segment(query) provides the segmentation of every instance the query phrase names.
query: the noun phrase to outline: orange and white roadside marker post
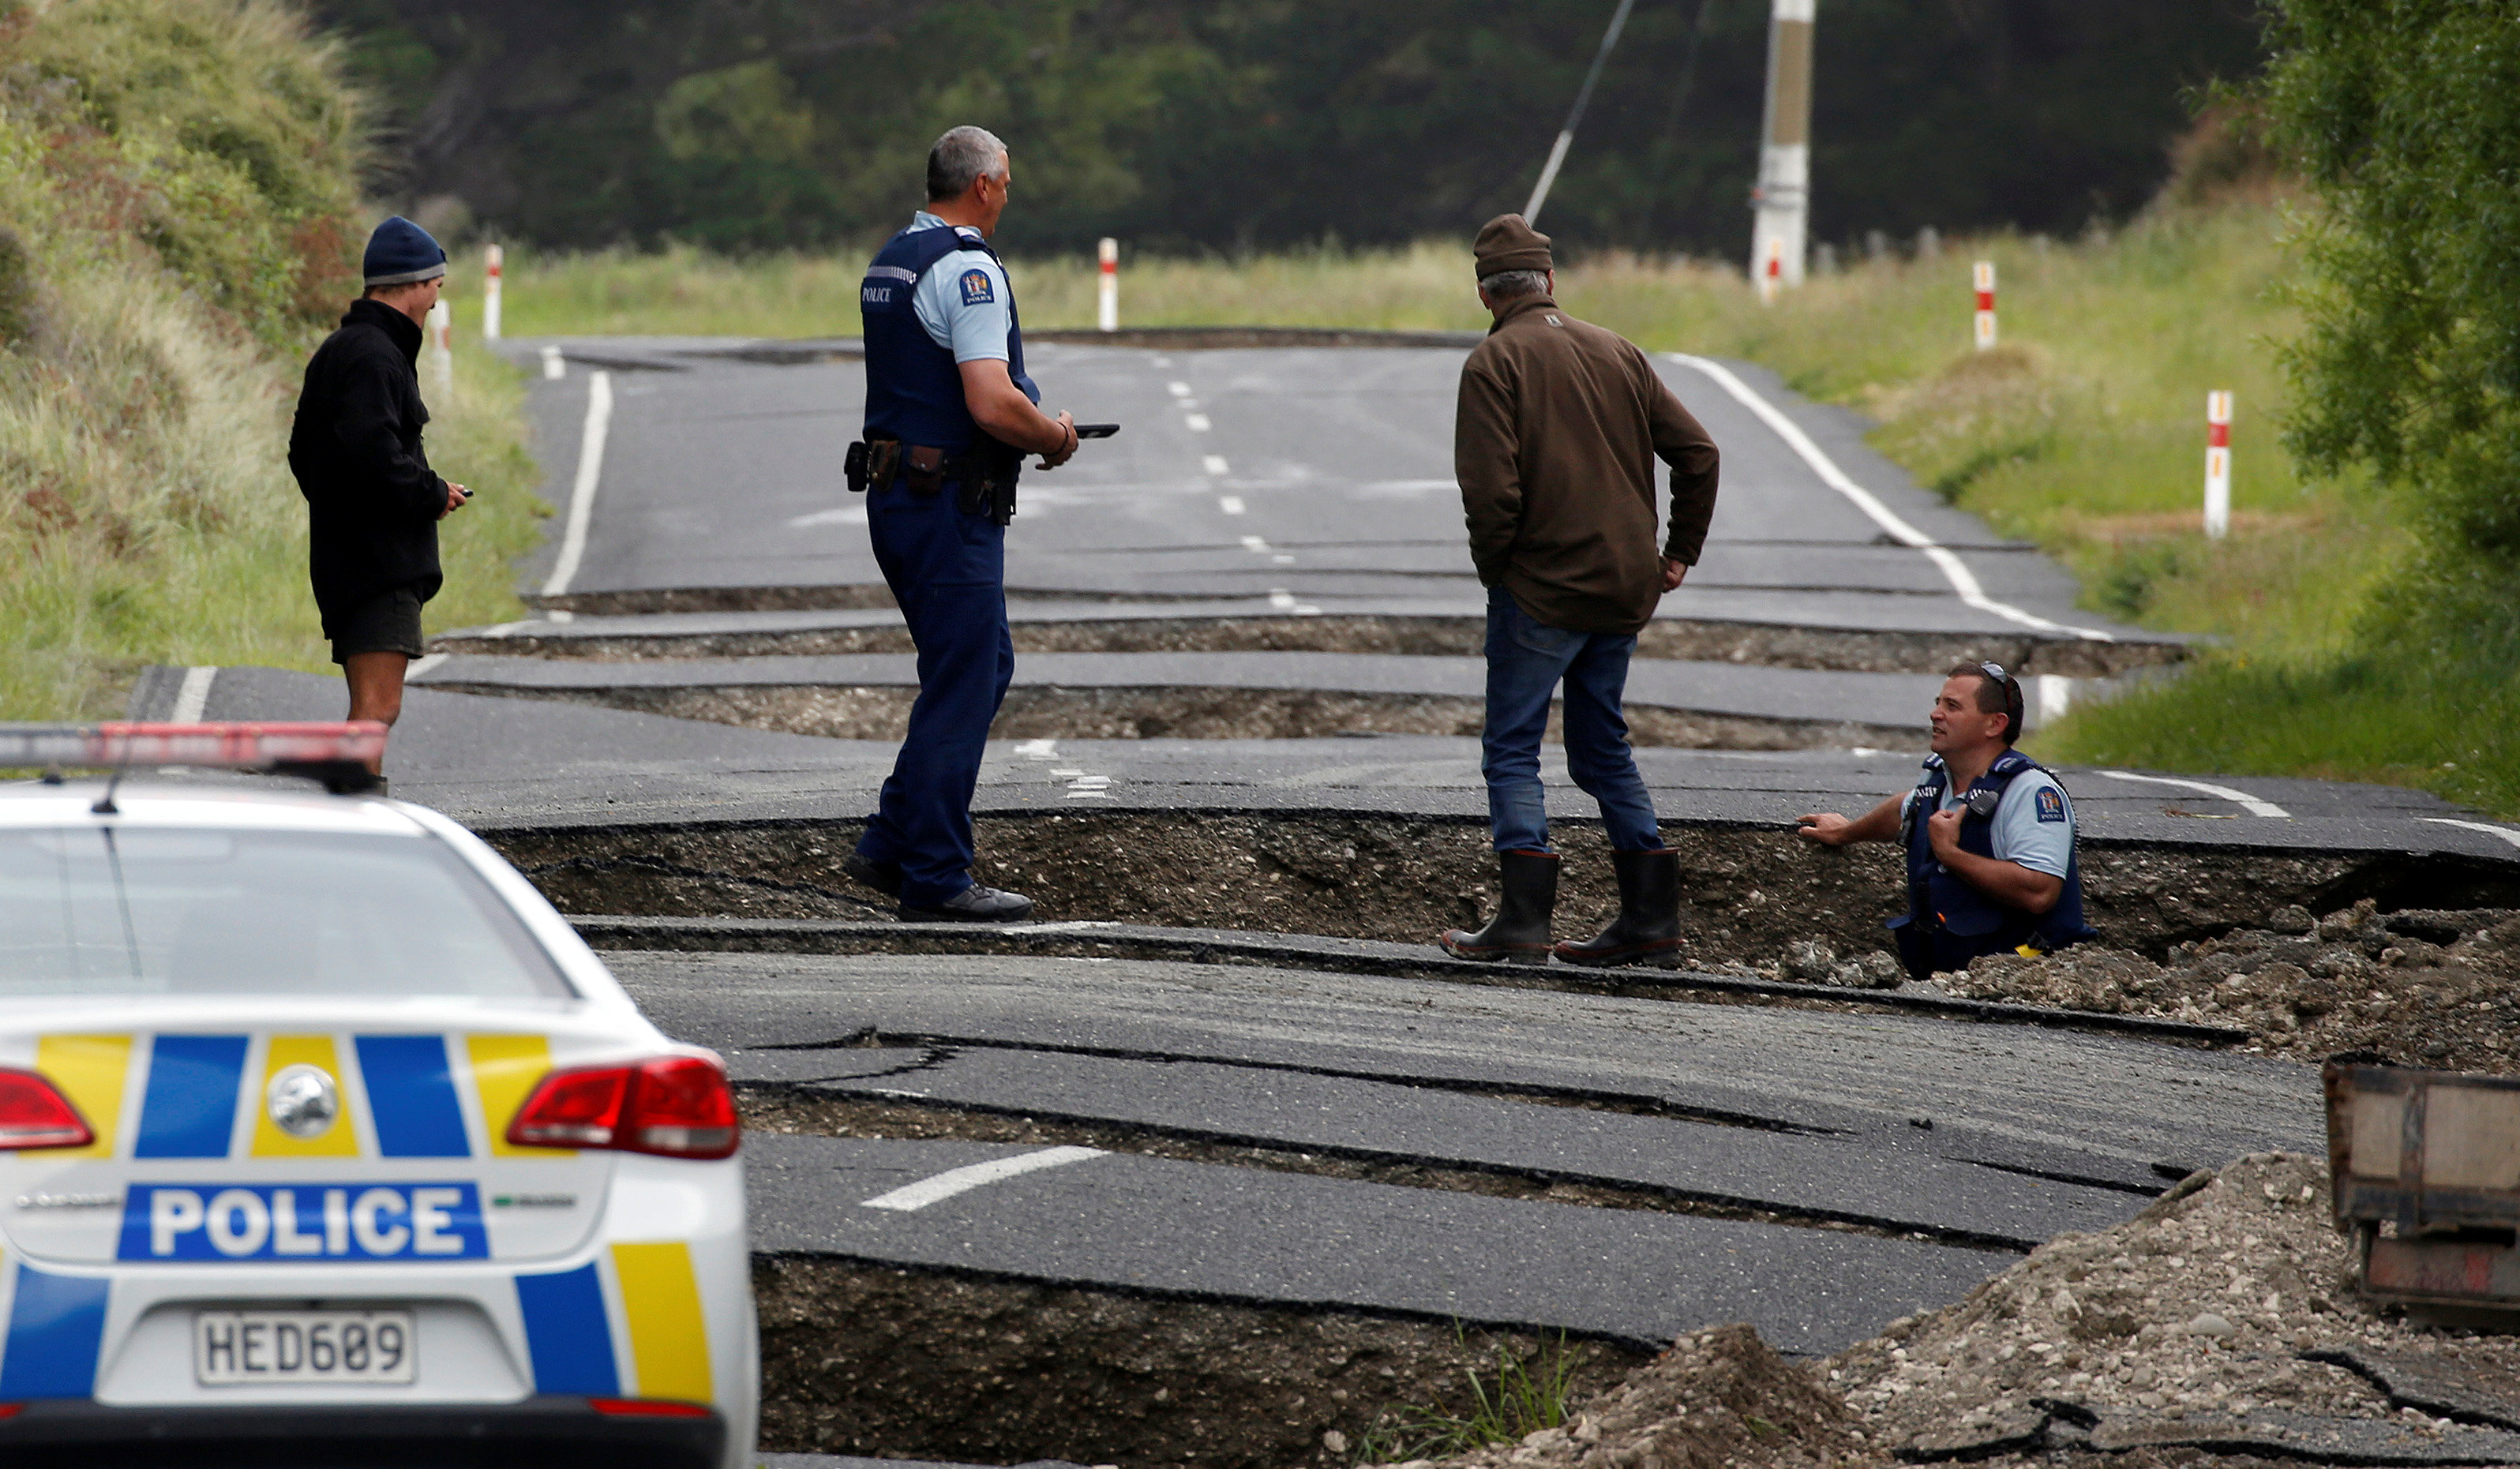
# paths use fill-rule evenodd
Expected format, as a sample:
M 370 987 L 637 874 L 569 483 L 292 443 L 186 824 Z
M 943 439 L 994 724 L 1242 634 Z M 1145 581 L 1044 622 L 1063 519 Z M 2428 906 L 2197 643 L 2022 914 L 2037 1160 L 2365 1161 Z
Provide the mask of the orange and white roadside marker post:
M 2208 436 L 2203 522 L 2208 538 L 2222 540 L 2229 528 L 2231 469 L 2230 431 L 2234 396 L 2228 389 L 2209 392 L 2207 409 Z
M 1099 287 L 1098 325 L 1102 332 L 1110 333 L 1118 330 L 1118 293 L 1117 271 L 1118 247 L 1116 239 L 1105 237 L 1099 242 Z
M 1772 237 L 1768 241 L 1767 256 L 1757 284 L 1758 297 L 1762 304 L 1773 304 L 1784 284 L 1784 242 L 1782 237 Z
M 1973 266 L 1973 283 L 1975 293 L 1974 339 L 1976 350 L 1986 351 L 1996 346 L 1998 338 L 1996 307 L 1996 267 L 1992 261 L 1978 261 Z
M 485 274 L 482 312 L 482 335 L 485 340 L 497 340 L 501 337 L 502 320 L 502 286 L 504 254 L 501 245 L 491 244 L 485 246 L 484 257 Z

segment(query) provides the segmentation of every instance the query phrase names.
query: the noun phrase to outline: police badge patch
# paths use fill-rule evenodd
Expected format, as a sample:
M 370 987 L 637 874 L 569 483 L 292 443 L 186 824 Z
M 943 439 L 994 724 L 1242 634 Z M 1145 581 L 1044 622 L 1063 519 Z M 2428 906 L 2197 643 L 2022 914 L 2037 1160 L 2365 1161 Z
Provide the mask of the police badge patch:
M 985 270 L 975 267 L 965 271 L 960 278 L 961 302 L 967 306 L 994 302 L 994 289 L 992 279 Z
M 2036 811 L 2037 820 L 2042 823 L 2063 823 L 2066 819 L 2066 811 L 2062 795 L 2055 787 L 2043 786 L 2037 790 Z

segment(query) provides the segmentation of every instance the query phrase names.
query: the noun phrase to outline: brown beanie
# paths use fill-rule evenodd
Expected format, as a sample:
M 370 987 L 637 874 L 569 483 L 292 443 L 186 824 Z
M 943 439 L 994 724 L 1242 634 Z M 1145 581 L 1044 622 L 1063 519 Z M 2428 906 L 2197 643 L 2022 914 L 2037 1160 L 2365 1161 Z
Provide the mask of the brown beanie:
M 1548 271 L 1553 268 L 1550 238 L 1535 231 L 1519 213 L 1507 213 L 1494 218 L 1481 228 L 1473 245 L 1478 279 L 1509 271 Z

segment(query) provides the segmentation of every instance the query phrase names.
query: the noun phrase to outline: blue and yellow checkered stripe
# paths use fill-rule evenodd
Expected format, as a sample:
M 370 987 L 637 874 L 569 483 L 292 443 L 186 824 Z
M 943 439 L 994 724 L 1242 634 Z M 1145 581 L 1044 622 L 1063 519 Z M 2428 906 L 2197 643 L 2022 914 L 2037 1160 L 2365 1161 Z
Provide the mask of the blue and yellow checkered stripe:
M 572 1269 L 518 1274 L 515 1283 L 535 1393 L 591 1397 L 634 1396 L 706 1403 L 715 1402 L 710 1341 L 698 1280 L 688 1245 L 680 1241 L 613 1242 L 596 1260 Z M 110 1276 L 51 1272 L 12 1260 L 6 1334 L 0 1337 L 0 1400 L 91 1397 L 94 1391 L 112 1288 Z
M 448 1159 L 566 1155 L 566 1150 L 516 1148 L 505 1141 L 505 1128 L 553 1062 L 547 1037 L 516 1034 L 55 1034 L 38 1037 L 32 1064 L 61 1088 L 95 1130 L 96 1141 L 84 1149 L 47 1152 L 46 1159 L 73 1157 L 155 1159 L 312 1158 Z M 312 1138 L 292 1137 L 271 1122 L 261 1101 L 272 1076 L 298 1063 L 318 1066 L 339 1083 L 344 1114 L 331 1129 Z
M 597 1397 L 631 1396 L 706 1403 L 714 1401 L 713 1374 L 705 1312 L 689 1246 L 680 1241 L 614 1242 L 598 1260 L 570 1270 L 518 1275 L 517 1284 L 537 1392 Z

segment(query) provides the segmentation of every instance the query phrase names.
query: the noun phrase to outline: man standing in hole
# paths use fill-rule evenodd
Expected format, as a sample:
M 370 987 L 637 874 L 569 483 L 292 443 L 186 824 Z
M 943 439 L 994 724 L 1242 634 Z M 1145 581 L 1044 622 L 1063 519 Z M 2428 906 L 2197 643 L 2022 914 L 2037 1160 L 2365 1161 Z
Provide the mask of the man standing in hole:
M 2013 749 L 2024 715 L 2021 685 L 1999 664 L 1984 662 L 1951 669 L 1930 712 L 1930 750 L 1919 785 L 1853 821 L 1833 812 L 1800 817 L 1800 835 L 1831 847 L 1866 841 L 1900 841 L 1907 854 L 1909 912 L 1890 920 L 1904 968 L 1918 982 L 1937 972 L 1964 970 L 1975 957 L 2001 953 L 2044 953 L 2096 936 L 2085 923 L 2071 799 L 2051 774 Z

